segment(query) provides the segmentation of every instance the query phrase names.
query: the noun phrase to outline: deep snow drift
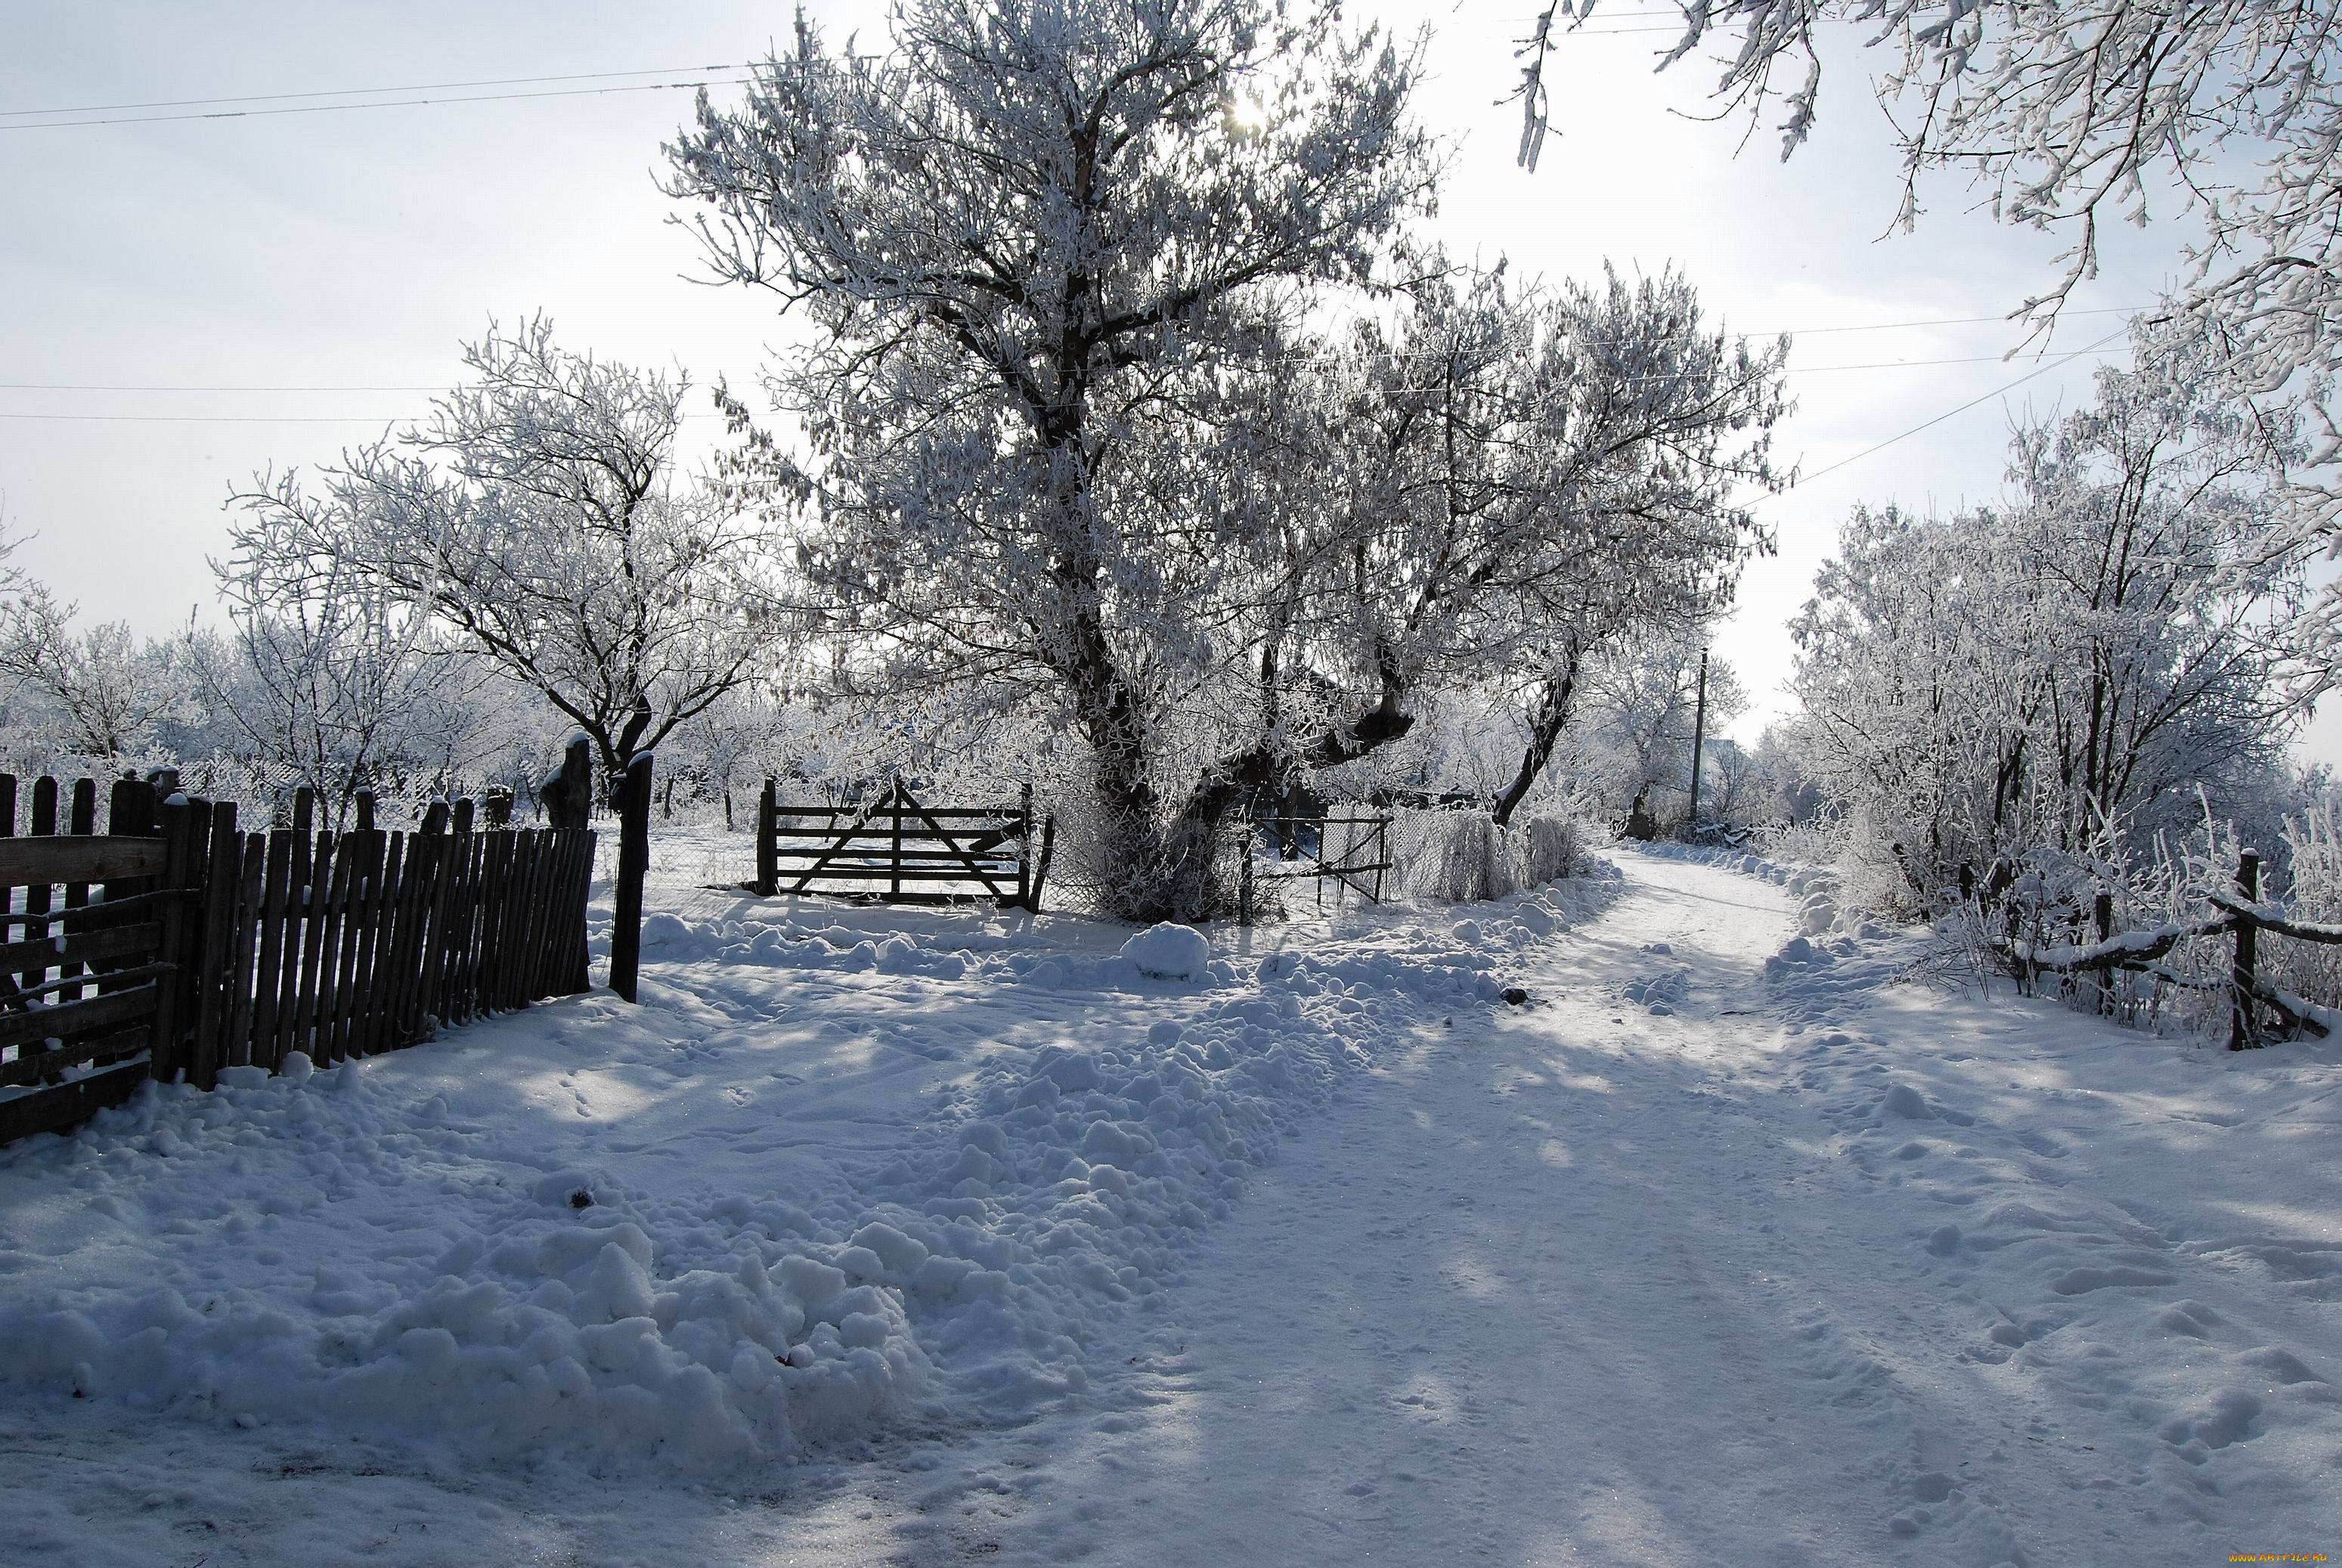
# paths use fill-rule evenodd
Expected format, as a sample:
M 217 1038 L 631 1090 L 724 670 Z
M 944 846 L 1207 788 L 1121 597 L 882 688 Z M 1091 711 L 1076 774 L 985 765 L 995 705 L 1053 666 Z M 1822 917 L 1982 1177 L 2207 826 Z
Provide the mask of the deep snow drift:
M 155 1094 L 79 1134 L 0 1151 L 0 1405 L 11 1417 L 19 1539 L 68 1562 L 1027 1560 L 1684 1562 L 2201 1562 L 2234 1551 L 2323 1550 L 2342 1437 L 2335 1051 L 2294 1045 L 2239 1057 L 2120 1032 L 2052 1007 L 1892 985 L 1897 941 L 1783 868 L 1623 856 L 1630 879 L 1459 912 L 1364 912 L 1193 943 L 1058 920 L 760 904 L 672 887 L 646 931 L 645 1007 L 578 998 L 334 1072 Z

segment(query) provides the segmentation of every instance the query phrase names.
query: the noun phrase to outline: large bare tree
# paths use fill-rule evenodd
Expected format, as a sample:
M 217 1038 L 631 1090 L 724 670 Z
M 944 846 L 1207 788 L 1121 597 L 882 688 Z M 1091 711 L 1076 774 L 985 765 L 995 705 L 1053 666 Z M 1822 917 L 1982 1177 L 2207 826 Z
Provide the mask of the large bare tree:
M 708 707 L 786 644 L 796 624 L 777 599 L 773 558 L 761 526 L 707 486 L 676 473 L 675 451 L 688 381 L 563 350 L 541 316 L 510 331 L 495 328 L 464 353 L 475 379 L 438 399 L 431 419 L 345 454 L 313 493 L 293 474 L 267 477 L 235 499 L 243 513 L 230 535 L 254 595 L 275 605 L 357 594 L 415 616 L 545 697 L 593 741 L 608 780 L 622 777 L 628 760 Z

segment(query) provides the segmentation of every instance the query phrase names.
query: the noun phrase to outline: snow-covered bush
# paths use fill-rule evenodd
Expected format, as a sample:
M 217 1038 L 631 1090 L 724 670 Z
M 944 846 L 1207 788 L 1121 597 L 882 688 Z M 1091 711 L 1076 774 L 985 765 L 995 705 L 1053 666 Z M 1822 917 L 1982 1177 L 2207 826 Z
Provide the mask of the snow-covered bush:
M 2210 396 L 2199 347 L 2134 329 L 2135 371 L 2101 370 L 2093 405 L 2015 434 L 2007 500 L 1946 519 L 1858 509 L 1794 624 L 1804 772 L 1847 817 L 1847 870 L 1875 884 L 1874 905 L 1934 913 L 1959 874 L 2047 848 L 2080 856 L 2147 855 L 2157 834 L 2189 834 L 2201 799 L 2222 819 L 2252 817 L 2279 771 L 2297 664 L 2266 631 L 2305 591 L 2299 559 L 2264 547 L 2285 504 L 2262 430 L 2239 409 Z
M 2342 924 L 2342 828 L 2331 800 L 2312 804 L 2301 816 L 2287 820 L 2283 837 L 2287 861 L 2284 898 L 2294 919 L 2317 924 Z M 2274 985 L 2327 1007 L 2342 1007 L 2342 947 L 2277 939 L 2264 939 L 2258 954 Z
M 1536 814 L 1518 825 L 1521 885 L 1536 886 L 1576 874 L 1586 854 L 1584 826 L 1577 819 L 1552 814 Z
M 1396 883 L 1403 897 L 1416 903 L 1466 903 L 1493 899 L 1576 874 L 1585 857 L 1585 828 L 1576 819 L 1544 814 L 1506 827 L 1497 827 L 1486 813 L 1476 810 L 1400 810 L 1393 813 L 1391 848 Z

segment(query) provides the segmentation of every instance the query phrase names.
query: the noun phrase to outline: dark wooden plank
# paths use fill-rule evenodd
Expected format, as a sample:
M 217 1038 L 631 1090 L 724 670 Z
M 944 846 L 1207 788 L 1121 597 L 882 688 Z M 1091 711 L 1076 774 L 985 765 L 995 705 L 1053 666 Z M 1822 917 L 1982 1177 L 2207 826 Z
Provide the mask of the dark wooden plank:
M 365 1054 L 375 948 L 383 906 L 389 836 L 369 826 L 358 831 L 359 877 L 348 918 L 351 926 L 345 944 L 354 937 L 346 997 L 340 1007 L 335 1046 L 337 1059 Z
M 1016 820 L 1020 808 L 1013 803 L 996 806 L 934 806 L 923 808 L 931 815 L 944 820 L 992 821 L 1005 825 Z M 796 805 L 778 803 L 775 811 L 786 829 L 787 820 L 793 817 L 820 818 L 833 820 L 856 818 L 866 809 L 862 806 L 817 806 Z M 889 808 L 883 800 L 870 811 L 869 820 L 884 822 Z
M 78 1000 L 80 989 L 90 982 L 86 976 L 66 976 L 45 981 L 39 986 L 19 988 L 15 1000 L 28 1001 L 53 994 L 61 995 L 62 1001 L 51 1004 L 52 1009 L 71 1001 Z M 122 989 L 162 974 L 175 972 L 175 966 L 167 963 L 150 962 L 110 970 L 103 976 L 111 988 Z
M 413 1043 L 407 1010 L 414 977 L 409 956 L 417 940 L 422 916 L 416 902 L 427 877 L 424 864 L 428 858 L 429 835 L 411 831 L 403 834 L 404 845 L 397 847 L 400 864 L 394 893 L 394 913 L 385 924 L 385 944 L 379 964 L 382 977 L 377 991 L 383 1015 L 376 1028 L 377 1050 L 399 1049 Z
M 927 865 L 906 865 L 898 870 L 884 864 L 835 864 L 799 878 L 801 883 L 817 883 L 831 880 L 862 882 L 919 884 L 976 884 L 984 880 L 972 877 L 963 869 Z M 984 895 L 992 896 L 992 891 L 987 887 Z
M 547 872 L 539 924 L 540 966 L 536 977 L 535 996 L 547 997 L 566 994 L 569 962 L 567 934 L 564 917 L 575 854 L 575 833 L 555 833 L 549 844 Z
M 538 885 L 539 890 L 531 938 L 535 957 L 530 994 L 533 1001 L 559 994 L 563 962 L 563 937 L 558 914 L 571 846 L 568 834 L 548 834 Z
M 27 933 L 24 940 L 35 940 L 33 933 L 39 929 L 74 933 L 96 931 L 135 919 L 150 918 L 158 908 L 180 895 L 151 888 L 146 892 L 115 897 L 94 898 L 90 904 L 78 909 L 58 909 L 35 918 L 18 912 L 0 915 L 0 929 L 21 927 Z
M 75 836 L 94 835 L 95 829 L 95 787 L 94 779 L 83 778 L 75 781 L 73 786 L 66 824 L 66 833 Z M 78 909 L 89 904 L 91 888 L 87 883 L 74 882 L 65 884 L 63 902 L 66 909 Z M 81 964 L 68 961 L 59 964 L 60 976 L 75 974 L 81 971 Z
M 128 1099 L 149 1076 L 146 1064 L 141 1063 L 0 1103 L 0 1144 L 41 1133 L 64 1134 L 101 1111 L 120 1104 Z
M 17 831 L 17 812 L 18 781 L 15 774 L 0 774 L 0 839 L 15 837 Z
M 69 1043 L 75 1035 L 147 1019 L 155 1005 L 156 985 L 153 980 L 112 994 L 27 1012 L 0 1014 L 0 1046 L 54 1038 Z
M 274 1073 L 281 1067 L 277 1041 L 283 952 L 285 944 L 286 904 L 294 835 L 285 829 L 267 834 L 263 885 L 258 912 L 258 948 L 254 986 L 251 1062 Z
M 346 843 L 337 834 L 320 834 L 315 875 L 323 894 L 312 914 L 313 932 L 304 934 L 303 1001 L 296 1024 L 297 1036 L 315 1064 L 331 1064 L 332 1024 L 337 994 L 337 968 L 351 869 Z
M 985 852 L 906 849 L 900 860 L 906 868 L 930 871 L 957 867 L 962 875 L 975 875 L 978 878 L 1004 878 L 1013 874 L 1016 862 L 1012 855 Z M 854 851 L 830 857 L 830 864 L 885 867 L 891 864 L 891 857 L 881 854 Z M 968 864 L 972 857 L 984 869 L 979 873 L 969 872 Z
M 545 830 L 538 829 L 516 834 L 512 862 L 507 873 L 499 940 L 500 975 L 497 989 L 499 1010 L 513 1010 L 525 1004 L 528 892 Z
M 415 983 L 413 998 L 415 1036 L 417 1040 L 430 1038 L 439 1020 L 441 989 L 445 972 L 445 954 L 456 857 L 463 841 L 449 832 L 432 835 L 427 908 L 415 959 Z
M 507 901 L 507 883 L 517 832 L 507 831 L 488 834 L 482 871 L 481 924 L 478 940 L 475 987 L 478 1013 L 485 1014 L 498 1010 L 502 978 L 503 917 Z
M 172 966 L 172 973 L 161 982 L 147 1038 L 153 1076 L 170 1083 L 181 1076 L 188 1062 L 187 1020 L 193 977 L 200 966 L 200 952 L 195 940 L 195 927 L 185 897 L 165 899 L 154 927 L 155 957 Z M 176 793 L 159 813 L 168 857 L 160 892 L 188 894 L 201 873 L 199 837 L 206 823 L 206 810 Z
M 527 939 L 530 912 L 530 892 L 544 844 L 544 829 L 515 834 L 512 863 L 509 869 L 502 918 L 503 929 L 499 944 L 500 967 L 497 998 L 500 1010 L 514 1010 L 525 1004 L 527 984 Z
M 128 776 L 114 781 L 109 793 L 108 834 L 119 836 L 159 836 L 159 801 L 155 786 L 136 777 Z
M 234 890 L 239 880 L 242 835 L 237 832 L 235 803 L 220 801 L 212 807 L 210 841 L 200 940 L 203 955 L 194 1006 L 195 1042 L 188 1068 L 189 1082 L 206 1091 L 214 1086 L 222 1061 L 226 1020 L 225 977 L 232 944 Z
M 370 1055 L 392 1048 L 392 994 L 395 988 L 400 916 L 404 901 L 405 835 L 402 831 L 387 833 L 378 895 L 370 926 L 371 946 L 362 941 L 362 966 L 365 972 L 364 1013 L 356 1031 L 357 1051 Z
M 266 834 L 245 834 L 234 915 L 234 944 L 228 965 L 228 1023 L 224 1037 L 224 1066 L 252 1065 L 255 961 L 268 852 Z
M 386 832 L 383 876 L 374 924 L 375 942 L 373 953 L 368 957 L 367 1016 L 363 1034 L 368 1054 L 389 1049 L 390 993 L 394 978 L 397 927 L 405 887 L 405 833 Z
M 295 1038 L 298 1022 L 302 958 L 310 924 L 309 913 L 316 899 L 314 886 L 315 835 L 297 826 L 288 831 L 290 844 L 288 874 L 283 917 L 283 936 L 279 963 L 275 974 L 277 998 L 270 1050 L 278 1070 L 295 1046 Z
M 76 934 L 65 934 L 0 944 L 0 970 L 20 969 L 37 958 L 47 954 L 63 968 L 96 970 L 114 966 L 106 961 L 131 958 L 143 961 L 155 952 L 160 941 L 160 925 L 151 921 L 134 925 L 112 927 Z
M 450 842 L 445 894 L 445 914 L 435 944 L 439 974 L 435 1010 L 443 1024 L 452 1027 L 469 1017 L 467 953 L 475 928 L 475 867 L 480 850 L 480 837 L 465 828 L 464 812 L 455 813 L 456 830 Z
M 435 974 L 432 1010 L 445 1026 L 460 1024 L 468 1014 L 465 993 L 465 954 L 473 926 L 472 866 L 478 850 L 478 838 L 468 829 L 467 814 L 460 808 L 454 814 L 455 829 L 449 841 L 442 893 L 443 909 L 433 941 Z
M 415 831 L 408 834 L 400 935 L 391 997 L 391 1044 L 397 1048 L 412 1044 L 425 1037 L 418 1003 L 428 949 L 429 924 L 435 903 L 438 861 L 445 841 L 441 833 Z M 445 820 L 444 807 L 434 807 L 433 819 Z
M 53 837 L 57 834 L 57 784 L 54 778 L 44 774 L 34 782 L 28 834 L 35 838 Z M 25 888 L 23 902 L 24 912 L 34 916 L 45 914 L 54 908 L 51 882 L 71 880 L 65 876 L 45 877 Z M 40 986 L 46 977 L 47 965 L 43 963 L 21 971 L 16 977 L 19 985 L 29 992 Z
M 108 835 L 57 835 L 0 840 L 0 886 L 47 885 L 65 882 L 104 883 L 157 874 L 164 869 L 166 853 L 161 839 L 124 838 Z
M 848 826 L 779 832 L 775 840 L 780 854 L 816 854 L 825 852 L 835 842 L 851 843 L 863 840 L 890 844 L 893 837 L 891 816 Z M 906 844 L 933 845 L 957 842 L 983 832 L 997 832 L 1006 836 L 1017 825 L 1014 820 L 990 817 L 969 821 L 948 828 L 942 824 L 956 819 L 941 818 L 931 827 L 906 817 L 904 832 Z
M 468 869 L 467 926 L 462 955 L 465 1019 L 475 1019 L 486 1010 L 485 982 L 488 954 L 488 917 L 494 895 L 493 875 L 499 845 L 509 845 L 509 830 L 496 829 L 476 834 Z
M 369 838 L 352 832 L 339 834 L 337 853 L 337 880 L 341 892 L 328 917 L 333 923 L 333 935 L 325 958 L 332 976 L 329 1008 L 321 998 L 318 1037 L 325 1060 L 337 1063 L 346 1058 L 347 1025 L 356 964 L 357 946 L 369 874 L 366 854 Z M 321 992 L 326 988 L 321 976 Z
M 563 915 L 567 957 L 563 990 L 566 994 L 579 994 L 590 989 L 590 963 L 586 913 L 597 842 L 596 835 L 591 832 L 570 834 L 571 855 L 568 884 L 565 893 Z
M 149 1053 L 152 1033 L 143 1022 L 77 1040 L 56 1051 L 34 1050 L 14 1061 L 0 1064 L 0 1087 L 25 1087 L 62 1083 L 62 1076 L 68 1069 L 82 1073 L 106 1068 Z
M 515 1008 L 525 1007 L 535 994 L 534 987 L 535 942 L 542 910 L 541 893 L 545 866 L 553 844 L 551 830 L 540 831 L 528 853 L 527 862 L 519 883 L 520 895 L 517 904 L 514 947 L 515 960 L 508 1004 Z M 646 824 L 650 792 L 646 788 L 644 806 Z

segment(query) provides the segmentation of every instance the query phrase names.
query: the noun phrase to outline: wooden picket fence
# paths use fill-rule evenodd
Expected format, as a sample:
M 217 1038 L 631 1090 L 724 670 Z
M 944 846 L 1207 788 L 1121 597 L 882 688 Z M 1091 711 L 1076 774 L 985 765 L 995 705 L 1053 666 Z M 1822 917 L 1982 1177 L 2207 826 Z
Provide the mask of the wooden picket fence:
M 107 834 L 94 834 L 95 784 L 75 784 L 63 834 L 58 834 L 56 781 L 35 781 L 28 836 L 15 838 L 16 779 L 0 774 L 0 1140 L 65 1128 L 126 1097 L 150 1077 L 213 1086 L 224 1067 L 277 1069 L 296 1051 L 321 1065 L 420 1042 L 439 1027 L 586 988 L 586 905 L 596 836 L 589 831 L 474 829 L 471 802 L 435 807 L 414 832 L 380 832 L 365 809 L 351 832 L 313 833 L 305 792 L 290 828 L 243 833 L 235 804 L 175 798 L 163 805 L 136 780 L 113 786 Z

